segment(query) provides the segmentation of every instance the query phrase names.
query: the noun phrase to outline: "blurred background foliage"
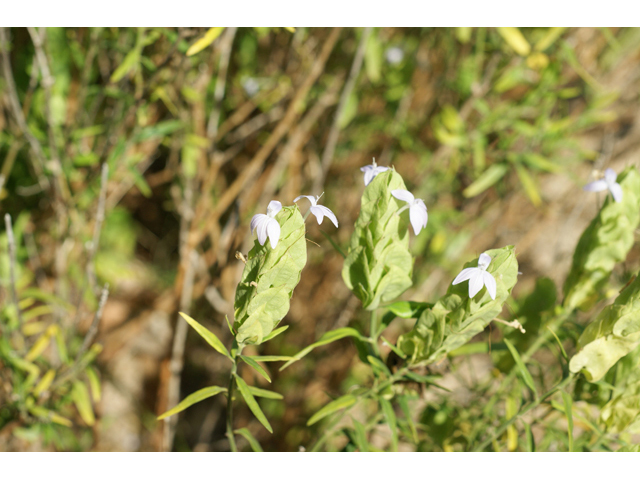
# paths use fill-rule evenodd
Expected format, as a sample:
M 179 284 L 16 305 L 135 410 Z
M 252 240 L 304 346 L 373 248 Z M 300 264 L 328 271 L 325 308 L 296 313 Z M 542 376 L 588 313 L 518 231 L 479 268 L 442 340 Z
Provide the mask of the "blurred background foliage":
M 523 275 L 515 289 L 508 316 L 521 318 L 528 335 L 495 326 L 438 366 L 450 393 L 417 389 L 407 408 L 416 424 L 401 424 L 423 450 L 466 450 L 485 428 L 514 413 L 522 391 L 499 388 L 494 402 L 485 401 L 513 362 L 502 339 L 505 335 L 521 350 L 534 340 L 567 273 L 577 239 L 601 202 L 579 190 L 608 166 L 618 170 L 637 161 L 639 151 L 640 30 L 609 28 L 408 28 L 218 28 L 126 28 L 2 29 L 0 84 L 0 209 L 13 221 L 15 282 L 12 278 L 8 232 L 0 237 L 1 314 L 0 365 L 0 450 L 227 450 L 223 396 L 199 403 L 172 421 L 157 422 L 155 418 L 193 390 L 225 382 L 225 362 L 177 319 L 177 310 L 187 312 L 228 342 L 225 314 L 232 318 L 232 298 L 243 267 L 234 254 L 250 249 L 249 219 L 275 198 L 287 205 L 299 194 L 324 194 L 323 203 L 338 214 L 339 230 L 309 224 L 309 260 L 284 322 L 292 327 L 258 352 L 267 355 L 293 355 L 328 330 L 366 322 L 366 316 L 341 280 L 342 257 L 331 245 L 346 249 L 358 211 L 363 184 L 359 167 L 372 163 L 395 167 L 417 198 L 423 198 L 430 212 L 427 233 L 412 239 L 415 284 L 403 298 L 429 302 L 439 298 L 464 262 L 486 249 L 514 243 Z M 272 387 L 285 401 L 264 400 L 261 405 L 274 428 L 274 436 L 262 429 L 246 408 L 237 410 L 237 426 L 249 428 L 266 450 L 297 450 L 320 436 L 322 424 L 305 427 L 308 418 L 331 398 L 368 379 L 349 340 L 343 340 L 311 354 L 282 373 L 271 367 Z M 567 442 L 563 405 L 552 403 L 529 432 L 511 427 L 491 448 L 499 450 L 564 450 Z M 592 407 L 607 404 L 613 393 L 585 384 L 575 419 L 580 447 L 610 450 L 614 438 L 597 426 Z M 560 355 L 555 342 L 535 355 L 540 383 Z M 614 284 L 624 285 L 640 265 L 637 244 L 624 265 L 614 272 Z M 572 349 L 585 322 L 569 322 L 558 335 Z M 389 433 L 374 429 L 369 441 L 376 449 L 388 448 Z M 398 320 L 384 336 L 393 341 L 413 325 Z M 348 434 L 326 444 L 329 449 L 356 449 Z M 249 385 L 264 385 L 248 371 L 242 373 Z

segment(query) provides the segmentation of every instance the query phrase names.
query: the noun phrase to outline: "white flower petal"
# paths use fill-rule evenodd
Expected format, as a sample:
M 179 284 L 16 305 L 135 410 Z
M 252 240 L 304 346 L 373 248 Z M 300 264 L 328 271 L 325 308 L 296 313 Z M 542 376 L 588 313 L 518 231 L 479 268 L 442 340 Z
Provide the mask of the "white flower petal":
M 274 218 L 278 212 L 282 209 L 282 205 L 280 201 L 272 200 L 269 204 L 267 210 L 267 215 L 272 218 Z
M 616 202 L 621 202 L 623 197 L 623 192 L 621 187 L 619 183 L 614 183 L 609 186 L 609 189 L 613 197 Z
M 488 272 L 482 271 L 483 282 L 487 289 L 491 298 L 495 301 L 496 295 L 496 291 L 497 287 L 495 278 Z
M 608 188 L 608 185 L 606 181 L 601 179 L 602 180 L 597 180 L 586 185 L 583 188 L 584 191 L 596 192 L 604 190 Z
M 484 271 L 488 267 L 491 262 L 491 258 L 488 254 L 484 253 L 482 253 L 479 258 L 478 263 L 478 267 L 482 268 Z
M 317 220 L 319 225 L 321 224 L 324 216 L 324 214 L 323 210 L 318 207 L 320 206 L 314 206 L 310 207 L 310 212 L 315 216 Z
M 375 169 L 371 168 L 369 168 L 365 171 L 364 178 L 364 182 L 365 186 L 369 186 L 367 185 L 375 178 L 376 174 Z
M 410 222 L 414 229 L 415 235 L 418 235 L 422 228 L 426 227 L 428 219 L 428 215 L 426 207 L 422 201 L 420 200 L 421 203 L 417 203 L 413 204 L 410 208 Z
M 474 273 L 474 272 L 478 270 L 475 266 L 470 268 L 466 268 L 461 271 L 456 277 L 452 283 L 452 285 L 456 285 L 471 278 L 471 277 Z
M 257 214 L 253 216 L 250 224 L 251 232 L 253 235 L 255 228 L 259 225 L 262 220 L 263 217 L 267 217 L 268 219 L 267 215 L 263 214 Z
M 272 219 L 265 214 L 260 220 L 257 226 L 257 234 L 260 245 L 264 245 L 266 241 L 267 237 L 267 228 L 269 223 Z
M 281 230 L 280 226 L 277 220 L 272 218 L 265 224 L 267 225 L 266 229 L 270 242 L 272 249 L 275 249 L 278 243 Z
M 484 284 L 483 277 L 483 271 L 476 269 L 469 280 L 469 297 L 472 298 L 481 290 Z
M 611 168 L 607 168 L 604 173 L 605 181 L 610 184 L 612 184 L 616 182 L 617 176 L 616 172 L 612 169 Z
M 314 215 L 319 216 L 312 210 L 317 209 L 318 209 L 328 218 L 329 218 L 336 228 L 338 228 L 338 221 L 334 213 L 328 208 L 324 206 L 320 205 L 313 207 L 311 207 L 312 213 L 314 213 Z M 319 219 L 319 223 L 321 223 L 321 220 Z
M 317 202 L 316 198 L 310 195 L 300 195 L 294 199 L 294 203 L 301 199 L 302 198 L 306 198 L 310 201 L 312 206 L 315 206 Z
M 408 203 L 412 203 L 414 200 L 414 196 L 409 191 L 400 189 L 395 190 L 391 191 L 391 194 L 396 198 L 400 200 L 404 201 Z

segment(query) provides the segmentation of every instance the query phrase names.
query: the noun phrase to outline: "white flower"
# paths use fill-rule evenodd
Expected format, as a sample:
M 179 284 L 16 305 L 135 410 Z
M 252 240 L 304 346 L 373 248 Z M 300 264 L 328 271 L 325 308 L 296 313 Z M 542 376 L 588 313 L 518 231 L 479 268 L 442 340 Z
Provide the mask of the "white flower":
M 338 226 L 338 221 L 336 217 L 332 211 L 326 207 L 321 205 L 317 205 L 317 202 L 322 195 L 316 197 L 305 195 L 301 195 L 294 199 L 294 203 L 303 198 L 307 198 L 311 203 L 310 212 L 315 215 L 319 224 L 321 224 L 324 216 L 330 219 L 337 229 Z
M 602 191 L 608 189 L 611 193 L 615 201 L 618 202 L 622 201 L 623 193 L 622 189 L 619 183 L 616 183 L 617 175 L 613 169 L 607 168 L 604 174 L 604 179 L 597 180 L 588 184 L 583 187 L 583 190 L 593 192 Z
M 253 234 L 254 230 L 257 230 L 257 234 L 260 245 L 264 245 L 268 235 L 270 241 L 271 247 L 275 249 L 279 240 L 281 230 L 278 221 L 274 218 L 282 208 L 281 202 L 273 200 L 269 204 L 267 210 L 267 214 L 258 214 L 254 215 L 251 221 L 251 233 Z
M 485 271 L 491 262 L 491 258 L 487 253 L 482 253 L 479 258 L 478 263 L 478 267 L 466 268 L 461 271 L 451 284 L 456 285 L 464 281 L 469 280 L 469 297 L 472 298 L 482 289 L 483 285 L 487 287 L 490 297 L 495 301 L 496 293 L 496 282 L 493 276 L 489 272 Z
M 385 55 L 387 62 L 393 65 L 400 63 L 404 57 L 404 51 L 400 47 L 394 46 L 396 47 L 391 47 L 386 50 Z
M 389 167 L 377 166 L 375 159 L 374 157 L 372 165 L 368 165 L 360 168 L 362 172 L 365 172 L 364 179 L 364 183 L 366 187 L 379 173 L 389 170 Z
M 391 194 L 398 199 L 407 202 L 408 204 L 400 209 L 397 213 L 399 214 L 406 209 L 409 208 L 410 222 L 413 227 L 415 234 L 418 235 L 422 228 L 426 227 L 428 219 L 428 215 L 426 205 L 422 199 L 415 199 L 413 195 L 408 191 L 399 189 L 391 191 Z

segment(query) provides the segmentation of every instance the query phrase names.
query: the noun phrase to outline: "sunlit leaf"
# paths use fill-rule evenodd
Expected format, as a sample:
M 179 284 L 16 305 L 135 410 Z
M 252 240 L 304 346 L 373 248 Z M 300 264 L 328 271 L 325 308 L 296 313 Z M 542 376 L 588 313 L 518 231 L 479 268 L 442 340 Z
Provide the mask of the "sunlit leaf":
M 356 403 L 357 399 L 354 395 L 345 395 L 335 400 L 332 401 L 326 405 L 317 412 L 307 421 L 307 426 L 310 426 L 314 424 L 329 415 L 341 410 L 352 406 Z
M 235 377 L 239 390 L 246 402 L 249 408 L 254 415 L 267 430 L 271 433 L 273 433 L 273 429 L 267 419 L 264 415 L 258 404 L 252 394 L 248 386 L 240 376 L 236 375 Z
M 226 392 L 228 389 L 218 386 L 210 386 L 199 390 L 188 396 L 183 400 L 179 404 L 158 417 L 159 421 L 182 411 L 198 402 L 216 395 L 222 392 Z
M 204 49 L 213 43 L 221 34 L 225 27 L 213 27 L 208 29 L 206 33 L 200 38 L 190 46 L 186 53 L 187 56 L 191 56 L 196 54 Z
M 195 329 L 198 334 L 203 338 L 218 352 L 230 359 L 232 358 L 227 349 L 217 337 L 217 336 L 194 320 L 194 319 L 187 315 L 182 312 L 179 312 L 183 319 L 187 321 L 191 327 Z

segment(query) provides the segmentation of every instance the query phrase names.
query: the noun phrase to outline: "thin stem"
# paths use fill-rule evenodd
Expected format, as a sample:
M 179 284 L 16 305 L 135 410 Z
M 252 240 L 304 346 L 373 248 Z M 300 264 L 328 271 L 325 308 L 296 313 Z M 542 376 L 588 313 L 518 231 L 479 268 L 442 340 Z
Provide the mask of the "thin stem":
M 233 429 L 233 398 L 235 382 L 235 375 L 237 371 L 237 363 L 234 356 L 234 363 L 230 375 L 227 396 L 228 396 L 227 409 L 227 426 L 226 435 L 229 441 L 230 449 L 233 452 L 237 452 L 237 446 L 235 440 Z
M 512 424 L 519 418 L 534 408 L 535 408 L 552 395 L 558 391 L 563 389 L 575 378 L 575 374 L 571 374 L 566 377 L 557 385 L 536 400 L 520 411 L 515 415 L 501 425 L 494 433 L 491 437 L 487 439 L 478 447 L 473 451 L 482 452 Z
M 377 356 L 380 357 L 380 352 L 377 340 L 378 334 L 379 325 L 379 321 L 376 310 L 371 311 L 370 328 L 370 334 L 369 338 L 371 339 L 371 344 L 374 351 Z
M 10 281 L 12 297 L 16 310 L 20 325 L 24 324 L 24 320 L 21 311 L 17 292 L 15 270 L 16 272 L 16 251 L 15 240 L 12 227 L 11 216 L 7 213 L 5 216 L 5 223 L 8 242 L 10 275 Z

